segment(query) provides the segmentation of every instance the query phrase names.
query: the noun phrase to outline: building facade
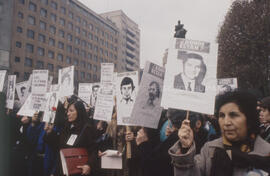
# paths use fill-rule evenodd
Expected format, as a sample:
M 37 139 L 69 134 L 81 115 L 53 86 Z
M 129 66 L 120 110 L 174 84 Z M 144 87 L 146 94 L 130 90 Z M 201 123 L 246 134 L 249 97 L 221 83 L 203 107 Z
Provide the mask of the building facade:
M 105 62 L 110 62 L 115 64 L 115 71 L 122 67 L 118 60 L 119 30 L 114 24 L 106 20 L 78 1 L 76 0 L 13 0 L 12 32 L 11 38 L 9 62 L 9 74 L 17 74 L 17 82 L 27 80 L 33 69 L 48 69 L 50 73 L 54 78 L 54 83 L 57 82 L 58 70 L 64 67 L 75 65 L 75 83 L 82 82 L 97 82 L 100 78 L 100 63 Z
M 132 20 L 121 10 L 116 10 L 118 11 L 114 11 L 100 14 L 100 15 L 109 20 L 110 20 L 115 23 L 115 24 L 119 29 L 119 45 L 118 56 L 120 60 L 118 69 L 120 70 L 118 71 L 130 71 L 139 70 L 140 68 L 140 30 L 137 24 Z

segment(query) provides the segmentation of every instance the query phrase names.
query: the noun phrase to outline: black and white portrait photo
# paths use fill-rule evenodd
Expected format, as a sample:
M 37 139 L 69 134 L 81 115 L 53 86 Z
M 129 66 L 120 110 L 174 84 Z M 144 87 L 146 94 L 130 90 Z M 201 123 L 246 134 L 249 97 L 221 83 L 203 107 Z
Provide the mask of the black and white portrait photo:
M 152 128 L 157 128 L 161 114 L 163 108 L 160 106 L 163 87 L 164 76 L 165 72 L 165 68 L 158 65 L 154 63 L 147 61 L 144 68 L 138 92 L 135 100 L 134 107 L 131 114 L 131 119 L 132 123 L 138 125 L 136 126 L 140 126 Z
M 135 88 L 133 81 L 130 77 L 124 77 L 121 82 L 120 89 L 120 90 L 122 97 L 120 101 L 121 104 L 130 105 L 128 104 L 133 104 L 134 102 L 133 97 L 132 99 L 132 94 Z
M 90 98 L 90 106 L 94 107 L 96 103 L 97 99 L 98 92 L 100 88 L 100 85 L 98 84 L 93 84 L 92 87 L 92 92 Z
M 149 84 L 148 91 L 148 98 L 146 104 L 144 108 L 155 108 L 158 102 L 159 102 L 160 94 L 161 94 L 160 90 L 160 86 L 158 82 L 154 81 L 153 81 Z
M 184 90 L 204 93 L 205 91 L 205 85 L 201 84 L 205 76 L 206 72 L 207 69 L 202 56 L 198 54 L 194 53 L 187 53 L 184 58 L 183 56 L 182 63 L 182 72 L 174 76 L 174 88 Z

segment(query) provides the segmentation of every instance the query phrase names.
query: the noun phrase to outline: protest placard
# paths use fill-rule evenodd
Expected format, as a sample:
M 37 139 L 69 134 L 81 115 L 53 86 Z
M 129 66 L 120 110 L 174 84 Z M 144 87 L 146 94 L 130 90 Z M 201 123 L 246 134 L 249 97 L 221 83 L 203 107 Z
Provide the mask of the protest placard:
M 16 75 L 9 75 L 8 78 L 7 90 L 6 99 L 6 108 L 11 109 L 13 109 L 14 104 L 15 94 L 16 79 Z
M 233 90 L 237 89 L 238 85 L 237 82 L 237 78 L 225 78 L 221 79 L 218 79 L 217 82 L 217 94 L 222 94 L 229 91 L 233 91 Z
M 144 69 L 142 78 L 140 84 L 139 89 L 132 112 L 130 122 L 134 125 L 138 126 L 142 126 L 152 128 L 157 128 L 160 119 L 161 113 L 163 108 L 160 106 L 161 102 L 161 98 L 162 94 L 164 77 L 165 73 L 165 68 L 150 62 L 146 62 Z
M 90 99 L 92 91 L 92 84 L 90 83 L 79 83 L 78 96 L 81 99 L 89 105 L 90 105 Z
M 120 125 L 133 125 L 130 122 L 131 113 L 133 108 L 137 92 L 138 86 L 138 74 L 137 70 L 132 72 L 128 72 L 118 73 L 117 76 L 116 92 L 117 102 L 117 124 Z
M 120 153 L 116 150 L 106 150 L 104 153 L 106 154 L 101 157 L 101 168 L 106 169 L 122 169 L 122 153 Z
M 31 93 L 30 93 L 27 98 L 23 105 L 21 107 L 17 114 L 17 115 L 24 116 L 32 117 L 36 111 L 37 110 L 35 110 L 31 107 L 32 95 Z
M 193 111 L 208 114 L 214 114 L 214 107 L 216 91 L 216 87 L 217 83 L 216 80 L 217 58 L 217 47 L 214 47 L 215 44 L 207 42 L 191 40 L 180 38 L 174 38 L 172 44 L 173 45 L 169 48 L 168 55 L 168 62 L 166 66 L 166 71 L 165 76 L 163 93 L 162 97 L 161 106 L 166 107 Z
M 5 70 L 0 70 L 0 92 L 2 92 L 4 88 L 5 82 L 7 76 L 6 75 L 7 71 Z
M 37 111 L 43 111 L 45 110 L 46 100 L 46 96 L 48 80 L 48 70 L 33 70 L 32 79 L 32 87 L 31 85 L 32 97 L 31 105 L 32 109 L 33 109 Z
M 112 63 L 102 63 L 101 66 L 101 85 L 99 93 L 98 91 L 97 99 L 95 107 L 94 117 L 93 118 L 97 120 L 107 121 L 111 121 L 111 119 L 113 108 L 114 103 L 113 102 L 113 82 L 114 72 L 113 74 L 114 68 L 114 64 Z
M 58 83 L 60 86 L 60 91 L 59 98 L 62 99 L 63 97 L 73 95 L 74 87 L 74 66 L 69 66 L 71 67 L 66 67 L 62 69 L 59 69 L 58 78 Z
M 55 119 L 56 110 L 58 103 L 58 101 L 57 92 L 49 92 L 47 93 L 46 94 L 46 104 L 44 114 L 42 122 L 43 120 L 43 122 L 54 123 Z
M 28 90 L 27 89 L 28 85 L 28 81 L 22 81 L 24 82 L 17 83 L 16 86 L 16 90 L 18 97 L 20 101 L 20 104 L 23 104 L 28 96 L 29 94 Z

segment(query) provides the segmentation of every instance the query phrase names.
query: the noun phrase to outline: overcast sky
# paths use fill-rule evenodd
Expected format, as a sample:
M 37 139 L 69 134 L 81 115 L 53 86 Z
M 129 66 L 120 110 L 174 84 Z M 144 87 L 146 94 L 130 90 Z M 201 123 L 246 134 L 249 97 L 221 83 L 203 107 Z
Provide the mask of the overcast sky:
M 146 60 L 152 61 L 161 65 L 165 49 L 169 47 L 170 41 L 174 34 L 174 28 L 179 19 L 184 24 L 184 28 L 188 31 L 186 35 L 187 39 L 199 40 L 212 42 L 216 42 L 216 38 L 219 28 L 223 21 L 227 11 L 228 11 L 233 0 L 167 0 L 169 1 L 161 0 L 78 0 L 97 13 L 101 13 L 121 9 L 124 13 L 138 24 L 141 32 L 141 36 L 140 51 L 141 67 L 143 67 Z

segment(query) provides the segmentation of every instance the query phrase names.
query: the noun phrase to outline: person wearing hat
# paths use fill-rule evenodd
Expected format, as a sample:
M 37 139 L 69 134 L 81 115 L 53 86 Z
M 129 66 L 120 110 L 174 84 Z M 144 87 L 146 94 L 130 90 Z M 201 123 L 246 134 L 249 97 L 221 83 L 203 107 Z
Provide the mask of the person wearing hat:
M 203 146 L 199 154 L 195 155 L 196 147 L 194 143 L 193 130 L 191 129 L 189 120 L 184 120 L 178 132 L 179 140 L 168 150 L 174 166 L 174 175 L 177 176 L 183 175 L 210 176 L 237 176 L 250 175 L 256 173 L 259 175 L 266 175 L 270 173 L 270 144 L 268 143 L 259 136 L 260 131 L 257 107 L 257 100 L 251 93 L 239 91 L 232 92 L 227 92 L 217 97 L 215 114 L 217 117 L 221 131 L 222 137 L 207 143 Z
M 261 100 L 260 105 L 260 121 L 262 129 L 261 133 L 261 137 L 270 143 L 270 96 L 268 97 L 266 97 Z

